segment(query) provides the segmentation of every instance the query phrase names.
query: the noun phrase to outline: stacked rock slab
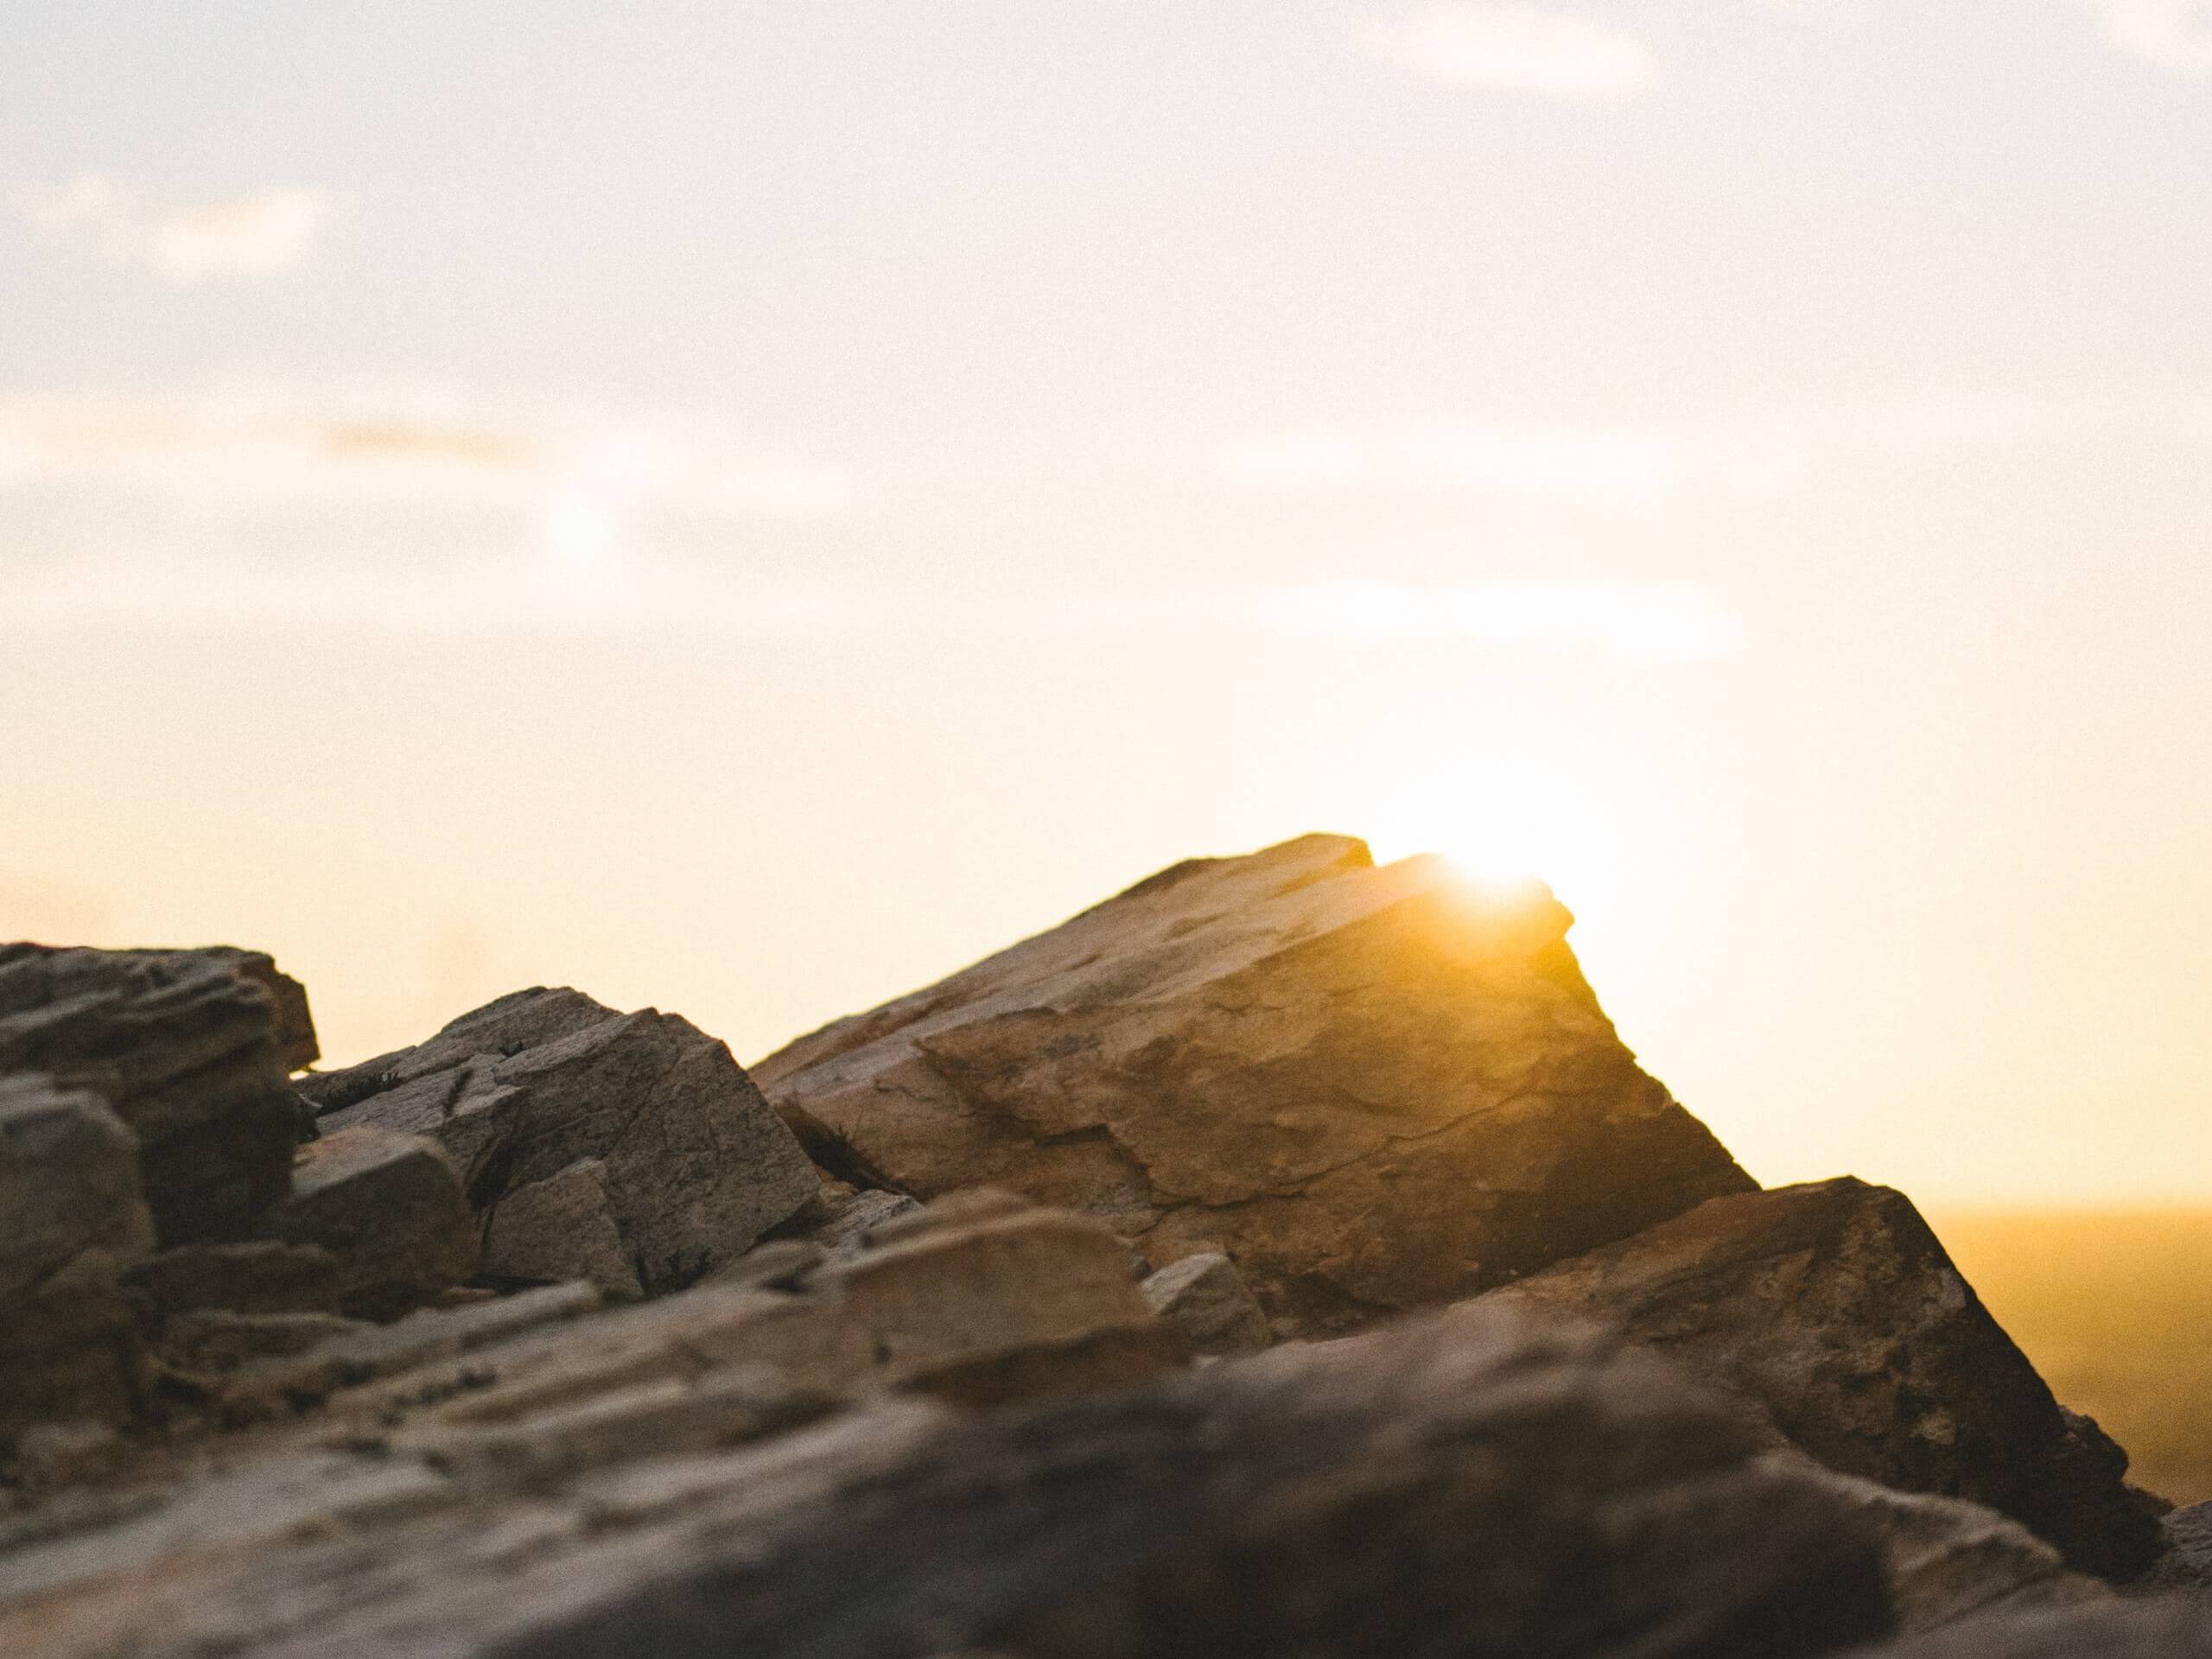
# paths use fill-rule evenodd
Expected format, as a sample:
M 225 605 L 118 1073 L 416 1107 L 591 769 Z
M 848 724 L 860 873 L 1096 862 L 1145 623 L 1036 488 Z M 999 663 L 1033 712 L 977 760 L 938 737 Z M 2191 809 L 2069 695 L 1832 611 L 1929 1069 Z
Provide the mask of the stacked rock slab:
M 457 1019 L 423 1045 L 302 1081 L 326 1134 L 359 1127 L 435 1138 L 458 1165 L 492 1249 L 486 1268 L 520 1280 L 562 1277 L 585 1261 L 611 1294 L 655 1294 L 688 1283 L 741 1253 L 816 1196 L 820 1182 L 806 1155 L 721 1043 L 680 1018 L 650 1009 L 621 1014 L 574 990 L 538 988 L 516 993 Z
M 927 989 L 824 1028 L 756 1065 L 755 1077 L 823 1164 L 849 1178 L 929 1196 L 980 1181 L 1102 1217 L 1157 1262 L 1225 1249 L 1281 1333 L 1343 1330 L 1383 1313 L 1465 1296 L 1755 1183 L 1621 1045 L 1565 943 L 1572 917 L 1546 893 L 1485 898 L 1434 859 L 1376 868 L 1359 842 L 1315 836 L 1243 858 L 1188 862 Z
M 1910 1203 L 1901 1193 L 1849 1179 L 1717 1199 L 1625 1240 L 1490 1294 L 1484 1301 L 1599 1321 L 1651 1346 L 1750 1405 L 1770 1435 L 1796 1445 L 1833 1468 L 1909 1491 L 1967 1497 L 2017 1518 L 2084 1571 L 2122 1578 L 2142 1569 L 2159 1548 L 2158 1522 L 2123 1484 L 2126 1455 L 2088 1420 L 2063 1413 L 2031 1364 L 1985 1309 Z
M 41 1076 L 0 1078 L 0 1443 L 39 1421 L 124 1421 L 136 1411 L 149 1380 L 132 1311 L 120 1285 L 122 1269 L 149 1251 L 154 1230 L 140 1190 L 137 1140 L 101 1099 L 90 1090 L 62 1089 Z
M 303 992 L 261 955 L 232 950 L 118 951 L 0 944 L 0 1074 L 37 1072 L 97 1094 L 137 1137 L 146 1198 L 163 1245 L 246 1238 L 288 1191 L 293 1153 L 302 1123 L 287 1075 L 315 1046 Z

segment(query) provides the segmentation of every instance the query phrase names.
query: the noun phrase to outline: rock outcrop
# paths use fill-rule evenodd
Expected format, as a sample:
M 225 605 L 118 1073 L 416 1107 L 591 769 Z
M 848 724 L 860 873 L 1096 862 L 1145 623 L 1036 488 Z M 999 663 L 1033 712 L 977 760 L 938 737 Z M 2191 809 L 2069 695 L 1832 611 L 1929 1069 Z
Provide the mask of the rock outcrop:
M 2030 1363 L 1984 1308 L 1910 1202 L 1895 1192 L 1847 1179 L 1722 1198 L 1494 1293 L 1486 1300 L 1605 1323 L 1750 1404 L 1770 1432 L 1837 1470 L 1910 1491 L 1966 1497 L 2017 1518 L 2084 1570 L 2118 1579 L 2140 1571 L 2158 1548 L 2157 1523 L 2125 1488 L 2126 1455 L 2085 1419 L 2064 1414 Z
M 762 1086 L 824 1165 L 846 1176 L 927 1197 L 982 1181 L 1099 1217 L 1161 1261 L 1217 1245 L 1233 1258 L 1281 1334 L 1344 1330 L 1382 1313 L 1459 1298 L 1626 1235 L 1718 1195 L 1752 1190 L 1751 1179 L 1621 1045 L 1565 944 L 1571 917 L 1548 895 L 1486 899 L 1433 859 L 1376 868 L 1360 842 L 1317 836 L 1245 857 L 1177 865 L 1065 924 L 924 990 L 804 1038 L 753 1068 Z
M 98 1094 L 138 1138 L 144 1192 L 162 1244 L 249 1237 L 288 1191 L 292 1155 L 303 1124 L 287 1074 L 315 1048 L 303 991 L 259 954 L 231 950 L 116 951 L 0 944 L 0 1075 L 38 1072 Z
M 300 1091 L 316 1106 L 324 1133 L 359 1126 L 435 1138 L 451 1154 L 504 1269 L 552 1276 L 569 1265 L 548 1230 L 572 1219 L 590 1234 L 587 1247 L 603 1257 L 611 1228 L 620 1261 L 642 1292 L 658 1293 L 689 1283 L 741 1253 L 816 1197 L 820 1182 L 804 1153 L 721 1044 L 682 1019 L 650 1009 L 622 1014 L 569 988 L 518 992 L 457 1019 L 421 1046 L 302 1080 Z M 593 1276 L 624 1290 L 629 1282 L 612 1262 L 601 1260 Z M 511 1195 L 520 1213 L 502 1216 Z
M 299 1150 L 291 1194 L 270 1222 L 271 1233 L 286 1244 L 325 1251 L 339 1264 L 335 1305 L 341 1313 L 363 1319 L 394 1319 L 456 1285 L 474 1271 L 480 1256 L 476 1227 L 454 1164 L 441 1146 L 429 1139 L 360 1125 L 329 1132 Z
M 2109 1605 L 1997 1614 L 1966 1621 L 1905 1640 L 1851 1654 L 1847 1659 L 2212 1659 L 2212 1611 L 2177 1599 L 2137 1605 Z
M 152 1248 L 153 1229 L 138 1181 L 139 1141 L 99 1096 L 86 1090 L 61 1088 L 42 1076 L 0 1077 L 0 1442 L 40 1421 L 79 1420 L 112 1423 L 130 1418 L 149 1382 L 147 1362 L 120 1273 Z

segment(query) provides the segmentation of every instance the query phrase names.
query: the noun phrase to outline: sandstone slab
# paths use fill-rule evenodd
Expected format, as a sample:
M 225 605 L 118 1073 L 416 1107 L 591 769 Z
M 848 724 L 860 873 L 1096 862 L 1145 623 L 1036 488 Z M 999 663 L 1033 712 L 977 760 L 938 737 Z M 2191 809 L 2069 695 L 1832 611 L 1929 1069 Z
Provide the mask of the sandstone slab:
M 1485 897 L 1433 859 L 1376 868 L 1360 842 L 1318 836 L 1243 857 L 1183 864 L 931 988 L 820 1030 L 757 1065 L 755 1075 L 822 1165 L 858 1181 L 930 1197 L 981 1183 L 1010 1187 L 1040 1203 L 1092 1213 L 1161 1260 L 1217 1244 L 1234 1259 L 1280 1332 L 1343 1330 L 1381 1313 L 1462 1297 L 1753 1184 L 1708 1133 L 1634 1063 L 1583 979 L 1565 937 L 1572 918 L 1546 893 Z
M 2158 1526 L 2125 1487 L 2126 1455 L 2088 1421 L 2063 1412 L 2028 1360 L 1986 1311 L 1908 1199 L 1897 1192 L 1847 1179 L 1723 1198 L 1485 1296 L 1483 1300 L 1607 1323 L 1746 1402 L 1767 1431 L 1837 1470 L 1910 1491 L 1965 1497 L 2016 1518 L 2083 1570 L 2121 1579 L 2143 1568 L 2158 1548 Z
M 635 1268 L 625 1249 L 609 1192 L 605 1163 L 597 1159 L 583 1159 L 539 1181 L 511 1190 L 499 1203 L 487 1226 L 484 1249 L 484 1269 L 496 1278 L 542 1283 L 586 1279 L 614 1300 L 633 1300 L 644 1294 Z
M 500 1231 L 498 1211 L 508 1197 L 593 1160 L 622 1252 L 640 1286 L 651 1294 L 684 1286 L 737 1255 L 815 1197 L 819 1183 L 812 1165 L 721 1044 L 679 1018 L 650 1010 L 620 1014 L 570 989 L 518 992 L 454 1021 L 426 1043 L 341 1071 L 312 1075 L 300 1085 L 328 1129 L 365 1125 L 436 1138 L 461 1168 L 469 1199 L 495 1234 Z M 543 1211 L 547 1193 L 524 1199 L 526 1211 Z

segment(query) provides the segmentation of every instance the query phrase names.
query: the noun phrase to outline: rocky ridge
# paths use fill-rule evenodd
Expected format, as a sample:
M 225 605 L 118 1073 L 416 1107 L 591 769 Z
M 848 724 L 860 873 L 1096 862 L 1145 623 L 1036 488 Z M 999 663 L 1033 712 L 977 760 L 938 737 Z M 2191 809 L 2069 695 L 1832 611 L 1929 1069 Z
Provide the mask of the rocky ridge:
M 1764 1192 L 1620 1044 L 1565 943 L 1570 918 L 1547 894 L 1483 895 L 1430 860 L 1376 868 L 1357 842 L 1313 836 L 1248 857 L 1183 864 L 934 987 L 820 1031 L 752 1069 L 681 1018 L 543 988 L 500 999 L 404 1051 L 319 1073 L 304 991 L 253 952 L 0 950 L 0 1650 L 65 1656 L 790 1654 L 1057 1659 L 1236 1652 L 1785 1659 L 1798 1656 L 2211 1655 L 2203 1521 L 2126 1486 L 2124 1452 L 2053 1399 L 1903 1195 L 1848 1180 Z

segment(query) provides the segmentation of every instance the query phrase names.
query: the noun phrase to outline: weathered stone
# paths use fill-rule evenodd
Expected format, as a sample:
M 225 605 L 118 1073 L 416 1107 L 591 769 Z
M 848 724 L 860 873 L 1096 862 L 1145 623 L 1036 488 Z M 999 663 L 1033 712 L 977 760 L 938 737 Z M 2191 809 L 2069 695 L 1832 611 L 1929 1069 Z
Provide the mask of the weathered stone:
M 2068 1420 L 2025 1357 L 1985 1309 L 1908 1198 L 1849 1179 L 1718 1199 L 1618 1243 L 1552 1268 L 1483 1300 L 1606 1322 L 1743 1400 L 1770 1434 L 1804 1449 L 1829 1467 L 1904 1490 L 1967 1497 L 2017 1518 L 2084 1571 L 2124 1578 L 2144 1567 L 2158 1547 L 2157 1522 L 2133 1502 L 2122 1481 L 2126 1456 L 2084 1419 Z
M 766 1241 L 710 1274 L 703 1285 L 798 1291 L 808 1275 L 828 1257 L 822 1246 L 802 1237 Z
M 301 1353 L 327 1341 L 357 1335 L 376 1328 L 363 1322 L 319 1312 L 247 1314 L 217 1309 L 204 1309 L 172 1317 L 164 1326 L 160 1344 L 162 1359 L 171 1366 L 190 1372 L 229 1371 L 257 1357 Z
M 0 1077 L 0 1442 L 42 1421 L 69 1420 L 121 1423 L 138 1410 L 150 1377 L 132 1308 L 120 1288 L 120 1268 L 151 1248 L 152 1226 L 139 1183 L 137 1140 L 95 1092 L 57 1086 L 43 1076 Z
M 1039 1202 L 1096 1214 L 1162 1261 L 1217 1243 L 1235 1260 L 1280 1332 L 1339 1331 L 1384 1312 L 1460 1298 L 1753 1184 L 1709 1134 L 1633 1062 L 1583 979 L 1564 938 L 1572 918 L 1548 896 L 1485 899 L 1433 859 L 1376 868 L 1360 842 L 1317 836 L 1243 858 L 1186 863 L 931 988 L 805 1037 L 753 1068 L 759 1080 L 822 1164 L 855 1179 L 931 1197 L 981 1183 L 1010 1187 Z
M 721 1044 L 679 1018 L 649 1010 L 621 1015 L 570 989 L 517 992 L 456 1020 L 421 1046 L 303 1080 L 301 1088 L 334 1128 L 364 1123 L 436 1137 L 462 1168 L 470 1200 L 480 1212 L 494 1212 L 509 1195 L 561 1173 L 582 1160 L 598 1160 L 607 1206 L 636 1278 L 649 1294 L 680 1287 L 740 1254 L 815 1197 L 818 1183 L 812 1165 Z
M 445 1151 L 429 1138 L 360 1125 L 332 1132 L 299 1149 L 292 1194 L 271 1221 L 272 1230 L 287 1243 L 325 1249 L 339 1262 L 339 1310 L 359 1318 L 391 1319 L 421 1305 L 474 1272 L 478 1260 L 478 1236 L 457 1170 Z
M 1859 1516 L 1836 1507 L 1827 1483 L 1757 1458 L 1752 1437 L 1653 1362 L 1597 1335 L 1553 1333 L 1477 1308 L 1337 1344 L 1295 1346 L 1102 1397 L 960 1420 L 908 1403 L 868 1407 L 755 1446 L 654 1455 L 661 1426 L 683 1446 L 752 1431 L 781 1387 L 734 1379 L 717 1364 L 518 1414 L 448 1421 L 489 1395 L 454 1397 L 434 1421 L 405 1424 L 373 1456 L 322 1453 L 231 1475 L 121 1522 L 19 1548 L 4 1562 L 0 1648 L 56 1659 L 475 1656 L 802 1654 L 812 1659 L 892 1659 L 982 1649 L 1035 1659 L 1434 1654 L 1482 1659 L 1798 1659 L 1880 1634 L 1886 1625 L 1879 1553 Z M 608 1314 L 593 1324 L 676 1331 L 682 1306 L 745 1300 L 696 1291 Z
M 978 1202 L 954 1194 L 939 1205 L 901 1219 L 891 1241 L 824 1266 L 809 1282 L 839 1300 L 867 1330 L 885 1364 L 918 1381 L 976 1401 L 1010 1398 L 1021 1392 L 1124 1386 L 1134 1376 L 1179 1363 L 1184 1353 L 1129 1279 L 1122 1245 L 1106 1228 L 1088 1217 L 1024 1206 L 1009 1211 L 995 1198 Z
M 0 1073 L 43 1071 L 98 1093 L 139 1138 L 143 1185 L 163 1244 L 245 1237 L 285 1192 L 302 1119 L 287 1074 L 294 1058 L 314 1046 L 302 993 L 281 1005 L 270 987 L 291 986 L 263 956 L 224 948 L 194 951 L 118 951 L 0 944 Z
M 406 1373 L 514 1338 L 539 1327 L 575 1319 L 599 1307 L 602 1299 L 594 1286 L 575 1284 L 547 1287 L 484 1303 L 453 1308 L 420 1310 L 395 1322 L 321 1343 L 296 1356 L 271 1359 L 245 1367 L 226 1387 L 224 1400 L 236 1414 L 251 1416 L 274 1405 L 319 1402 L 338 1390 Z M 474 1385 L 463 1379 L 454 1379 L 448 1392 Z
M 2191 1599 L 2001 1613 L 1964 1621 L 1877 1648 L 1853 1649 L 1847 1659 L 2212 1659 L 2212 1611 Z
M 1240 1653 L 1328 1656 L 1421 1653 L 1566 1659 L 1789 1659 L 1878 1634 L 1887 1626 L 1879 1563 L 1866 1532 L 1812 1484 L 1756 1461 L 1750 1439 L 1657 1369 L 1610 1352 L 1601 1338 L 1535 1334 L 1517 1322 L 1456 1314 L 1445 1321 L 1318 1348 L 1295 1348 L 1114 1396 L 969 1422 L 922 1439 L 888 1468 L 865 1462 L 852 1478 L 713 1523 L 697 1516 L 708 1548 L 607 1605 L 543 1614 L 497 1651 L 551 1659 L 799 1650 L 824 1659 L 999 1647 L 1035 1659 L 1152 1659 Z
M 168 1314 L 216 1308 L 244 1314 L 327 1312 L 335 1309 L 341 1290 L 338 1258 L 320 1246 L 289 1244 L 278 1240 L 257 1240 L 238 1243 L 184 1246 L 161 1253 L 135 1265 L 125 1274 L 125 1282 L 145 1296 L 155 1310 Z
M 483 1270 L 499 1279 L 541 1282 L 588 1280 L 614 1300 L 634 1300 L 644 1294 L 634 1267 L 626 1254 L 607 1194 L 606 1166 L 599 1159 L 583 1159 L 544 1179 L 513 1189 L 500 1200 L 486 1229 Z
M 1265 1317 L 1230 1259 L 1219 1252 L 1203 1252 L 1182 1258 L 1144 1279 L 1139 1288 L 1160 1319 L 1180 1333 L 1194 1352 L 1216 1356 L 1255 1351 L 1270 1344 L 1271 1332 Z
M 2110 1602 L 2116 1593 L 2099 1580 L 2069 1571 L 2057 1551 L 2005 1516 L 1963 1499 L 1908 1493 L 1826 1469 L 1795 1450 L 1766 1454 L 1776 1467 L 1794 1469 L 1871 1527 L 1881 1543 L 1891 1601 L 1903 1630 L 1928 1630 L 1986 1611 Z
M 2141 1582 L 2145 1587 L 2182 1589 L 2212 1593 L 2212 1502 L 2172 1510 L 2161 1519 L 2163 1552 Z

